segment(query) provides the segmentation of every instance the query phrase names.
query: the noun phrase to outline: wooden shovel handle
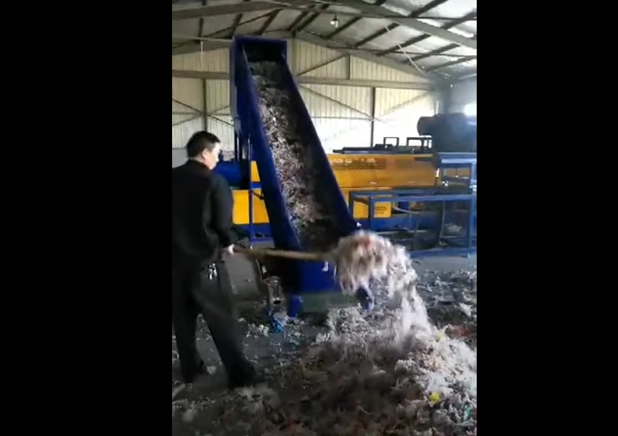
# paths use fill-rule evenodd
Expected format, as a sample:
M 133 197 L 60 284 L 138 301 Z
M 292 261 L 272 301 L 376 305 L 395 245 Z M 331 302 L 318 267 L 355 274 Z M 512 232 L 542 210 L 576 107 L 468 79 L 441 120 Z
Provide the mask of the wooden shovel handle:
M 304 261 L 324 262 L 328 260 L 327 254 L 323 253 L 312 253 L 292 251 L 265 249 L 255 249 L 235 248 L 235 251 L 254 258 L 269 257 L 276 257 Z

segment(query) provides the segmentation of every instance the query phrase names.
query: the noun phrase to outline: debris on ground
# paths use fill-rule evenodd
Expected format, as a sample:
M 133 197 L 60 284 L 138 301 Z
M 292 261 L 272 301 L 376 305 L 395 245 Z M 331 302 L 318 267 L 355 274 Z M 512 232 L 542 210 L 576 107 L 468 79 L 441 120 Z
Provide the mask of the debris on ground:
M 406 291 L 407 299 L 397 298 L 397 292 L 385 292 L 378 295 L 393 295 L 390 299 L 381 300 L 374 311 L 367 313 L 355 308 L 332 311 L 329 315 L 326 327 L 310 344 L 304 343 L 294 353 L 262 362 L 260 366 L 267 379 L 267 385 L 228 394 L 223 391 L 184 405 L 176 411 L 176 420 L 182 423 L 187 411 L 198 410 L 189 428 L 216 436 L 231 435 L 265 436 L 320 435 L 388 435 L 459 436 L 476 434 L 476 359 L 475 340 L 471 347 L 462 333 L 465 329 L 476 332 L 476 272 L 422 274 L 413 288 Z M 271 331 L 270 337 L 280 337 Z

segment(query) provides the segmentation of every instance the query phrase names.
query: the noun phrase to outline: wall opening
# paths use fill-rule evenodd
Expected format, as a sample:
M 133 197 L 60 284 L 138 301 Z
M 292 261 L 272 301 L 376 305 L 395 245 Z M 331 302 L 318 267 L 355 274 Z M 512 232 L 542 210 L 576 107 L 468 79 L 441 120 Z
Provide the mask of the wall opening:
M 477 116 L 477 104 L 475 101 L 474 103 L 470 103 L 465 105 L 463 109 L 463 113 L 467 116 L 468 116 L 472 117 Z

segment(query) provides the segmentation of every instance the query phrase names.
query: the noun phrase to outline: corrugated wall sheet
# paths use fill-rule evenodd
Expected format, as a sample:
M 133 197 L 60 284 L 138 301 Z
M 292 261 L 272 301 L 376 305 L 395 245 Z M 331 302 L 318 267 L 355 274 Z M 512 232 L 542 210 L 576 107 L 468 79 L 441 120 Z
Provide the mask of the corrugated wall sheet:
M 200 80 L 190 79 L 172 78 L 172 148 L 177 148 L 181 147 L 185 144 L 192 134 L 204 128 L 203 118 L 204 104 L 202 83 Z
M 429 116 L 435 113 L 434 96 L 425 92 L 393 89 L 376 89 L 321 85 L 304 85 L 299 88 L 310 112 L 317 131 L 327 152 L 346 147 L 368 147 L 373 143 L 382 142 L 383 136 L 399 136 L 404 143 L 406 137 L 417 135 L 416 126 L 419 116 Z M 176 79 L 172 78 L 172 147 L 182 147 L 190 135 L 197 130 L 206 128 L 221 138 L 228 155 L 233 151 L 234 134 L 230 109 L 229 82 L 225 80 Z M 419 79 L 402 72 L 356 58 L 348 58 L 335 51 L 300 41 L 290 41 L 290 64 L 295 74 L 326 78 L 391 81 L 411 81 Z M 229 57 L 228 50 L 223 49 L 202 54 L 185 55 L 172 57 L 172 69 L 217 72 L 229 72 Z M 371 138 L 372 121 L 375 121 L 373 139 Z M 371 114 L 375 106 L 375 119 Z

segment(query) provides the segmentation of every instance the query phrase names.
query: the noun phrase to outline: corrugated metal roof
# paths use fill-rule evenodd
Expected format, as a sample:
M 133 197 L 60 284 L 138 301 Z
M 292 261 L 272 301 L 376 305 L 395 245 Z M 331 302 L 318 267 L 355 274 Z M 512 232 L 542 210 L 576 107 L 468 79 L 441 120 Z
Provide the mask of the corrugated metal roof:
M 271 0 L 209 0 L 200 2 L 179 0 L 172 2 L 172 11 L 202 9 L 203 13 L 191 14 L 196 17 L 177 20 L 173 15 L 172 28 L 172 46 L 185 46 L 198 38 L 215 43 L 224 43 L 235 35 L 259 35 L 280 37 L 287 34 L 302 39 L 304 34 L 319 39 L 324 46 L 354 49 L 368 53 L 375 57 L 395 60 L 403 64 L 411 65 L 439 78 L 453 78 L 470 75 L 476 71 L 476 0 Z M 331 24 L 336 17 L 338 26 Z M 312 12 L 309 8 L 315 8 L 319 13 Z

